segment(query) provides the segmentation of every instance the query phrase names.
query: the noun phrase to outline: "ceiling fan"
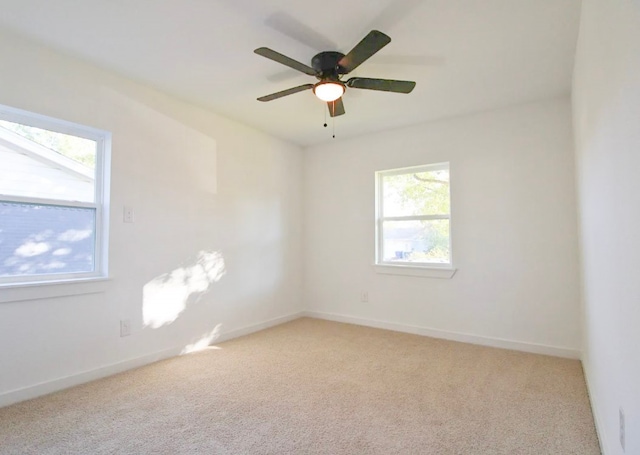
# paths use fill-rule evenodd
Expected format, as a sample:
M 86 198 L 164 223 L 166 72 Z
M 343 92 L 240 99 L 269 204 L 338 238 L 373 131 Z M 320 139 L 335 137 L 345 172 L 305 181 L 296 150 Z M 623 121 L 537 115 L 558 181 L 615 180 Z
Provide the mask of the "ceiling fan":
M 312 58 L 311 66 L 306 65 L 266 47 L 261 47 L 253 51 L 257 54 L 287 66 L 298 71 L 317 78 L 320 82 L 305 84 L 258 98 L 262 102 L 270 101 L 306 90 L 311 89 L 318 98 L 327 103 L 331 117 L 346 114 L 342 97 L 347 88 L 365 89 L 401 93 L 410 93 L 414 88 L 416 83 L 412 81 L 392 80 L 371 78 L 353 77 L 345 81 L 340 80 L 342 76 L 351 72 L 389 43 L 392 39 L 380 31 L 372 30 L 346 55 L 336 51 L 327 51 L 319 53 Z

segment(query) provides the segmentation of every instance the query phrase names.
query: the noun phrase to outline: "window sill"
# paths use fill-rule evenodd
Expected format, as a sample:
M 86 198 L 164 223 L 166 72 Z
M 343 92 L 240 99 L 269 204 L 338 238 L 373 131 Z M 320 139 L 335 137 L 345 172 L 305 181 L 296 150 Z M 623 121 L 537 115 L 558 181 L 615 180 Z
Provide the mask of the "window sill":
M 22 301 L 46 299 L 60 297 L 79 295 L 93 294 L 105 292 L 110 279 L 105 277 L 94 277 L 96 278 L 74 279 L 46 282 L 38 282 L 8 283 L 0 285 L 0 304 L 5 303 Z
M 409 276 L 430 278 L 451 279 L 456 273 L 457 269 L 453 268 L 415 266 L 393 265 L 384 265 L 376 264 L 373 266 L 376 273 L 385 274 Z

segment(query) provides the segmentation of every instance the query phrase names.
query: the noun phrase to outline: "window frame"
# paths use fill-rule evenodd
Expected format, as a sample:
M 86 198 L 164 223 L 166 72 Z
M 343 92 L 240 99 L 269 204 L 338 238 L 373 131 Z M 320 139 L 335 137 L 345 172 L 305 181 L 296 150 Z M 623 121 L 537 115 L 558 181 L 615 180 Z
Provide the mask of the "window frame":
M 378 171 L 375 174 L 375 262 L 376 270 L 381 273 L 401 274 L 415 276 L 427 276 L 447 278 L 452 277 L 455 272 L 453 260 L 452 224 L 451 217 L 452 208 L 451 197 L 451 169 L 450 162 L 441 162 L 431 164 L 414 166 Z M 383 178 L 391 176 L 426 172 L 445 169 L 449 171 L 449 214 L 440 214 L 384 217 L 384 191 Z M 385 261 L 383 257 L 384 246 L 383 225 L 385 221 L 407 221 L 440 220 L 445 219 L 449 221 L 449 262 L 445 263 L 431 262 Z M 435 271 L 434 275 L 429 273 L 429 271 Z M 454 271 L 450 275 L 448 271 Z
M 94 194 L 94 202 L 84 202 L 0 194 L 0 202 L 31 204 L 70 208 L 90 208 L 95 210 L 94 270 L 90 272 L 57 273 L 24 275 L 16 275 L 0 277 L 0 287 L 21 286 L 32 284 L 50 284 L 70 282 L 81 282 L 93 280 L 102 280 L 108 278 L 108 239 L 111 147 L 111 133 L 107 131 L 52 117 L 0 104 L 0 119 L 64 134 L 71 135 L 94 141 L 96 146 Z

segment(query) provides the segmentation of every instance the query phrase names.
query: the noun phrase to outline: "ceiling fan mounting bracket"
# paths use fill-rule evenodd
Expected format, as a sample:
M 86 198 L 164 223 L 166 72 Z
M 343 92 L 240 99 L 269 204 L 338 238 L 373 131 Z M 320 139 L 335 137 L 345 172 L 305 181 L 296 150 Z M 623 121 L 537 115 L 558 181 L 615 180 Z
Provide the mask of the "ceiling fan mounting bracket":
M 321 80 L 338 80 L 339 76 L 346 73 L 346 69 L 339 65 L 339 61 L 344 57 L 344 54 L 334 51 L 326 51 L 317 54 L 312 59 L 311 64 L 312 68 L 316 70 L 318 74 L 316 77 Z

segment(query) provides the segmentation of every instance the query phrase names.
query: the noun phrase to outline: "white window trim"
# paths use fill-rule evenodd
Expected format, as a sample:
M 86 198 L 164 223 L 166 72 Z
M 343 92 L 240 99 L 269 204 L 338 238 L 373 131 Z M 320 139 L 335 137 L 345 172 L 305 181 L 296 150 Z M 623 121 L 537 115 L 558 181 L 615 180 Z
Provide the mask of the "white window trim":
M 111 132 L 7 106 L 0 105 L 0 118 L 13 122 L 88 139 L 96 142 L 96 162 L 95 166 L 94 203 L 17 196 L 0 194 L 0 200 L 8 202 L 26 203 L 64 207 L 76 207 L 95 208 L 96 212 L 95 224 L 96 228 L 94 250 L 94 271 L 62 274 L 45 274 L 18 276 L 0 277 L 0 288 L 19 287 L 37 285 L 62 283 L 67 284 L 76 282 L 83 283 L 94 281 L 102 281 L 108 278 L 108 244 L 111 144 Z
M 109 285 L 111 280 L 109 278 L 97 277 L 95 278 L 75 278 L 71 280 L 60 280 L 48 282 L 38 282 L 16 283 L 2 286 L 2 291 L 0 294 L 0 304 L 23 301 L 38 300 L 79 295 L 98 294 L 105 292 Z
M 454 276 L 457 270 L 456 268 L 446 267 L 415 266 L 395 265 L 382 265 L 374 264 L 374 269 L 376 273 L 390 275 L 397 275 L 432 278 L 450 279 Z
M 376 199 L 375 216 L 375 237 L 376 241 L 374 270 L 378 273 L 386 274 L 438 278 L 452 278 L 457 270 L 453 265 L 453 257 L 451 207 L 451 202 L 449 214 L 408 216 L 382 217 L 384 196 L 382 189 L 382 179 L 389 176 L 405 174 L 409 172 L 415 173 L 447 169 L 452 170 L 449 161 L 427 165 L 406 167 L 375 172 L 375 195 Z M 449 241 L 450 263 L 420 263 L 405 261 L 386 261 L 382 260 L 383 244 L 382 227 L 384 221 L 425 220 L 445 219 L 449 220 Z

